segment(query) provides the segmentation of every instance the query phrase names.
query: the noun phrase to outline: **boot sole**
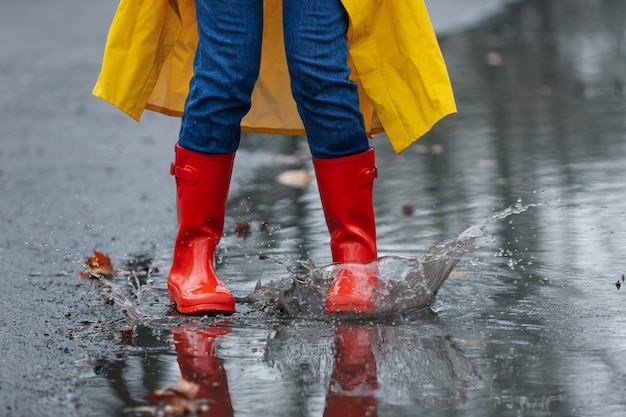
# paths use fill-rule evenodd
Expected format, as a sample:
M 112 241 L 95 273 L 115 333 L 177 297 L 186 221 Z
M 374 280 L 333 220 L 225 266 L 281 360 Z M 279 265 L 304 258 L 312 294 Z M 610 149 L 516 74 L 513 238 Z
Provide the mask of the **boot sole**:
M 221 304 L 200 304 L 188 306 L 182 306 L 175 302 L 177 311 L 183 314 L 199 315 L 212 314 L 230 314 L 235 313 L 236 310 L 234 304 L 233 306 Z
M 170 287 L 168 291 L 171 301 L 176 305 L 176 309 L 179 313 L 184 314 L 198 315 L 207 314 L 231 314 L 236 312 L 234 301 L 232 302 L 221 303 L 217 302 L 204 302 L 185 304 L 181 303 L 178 294 Z

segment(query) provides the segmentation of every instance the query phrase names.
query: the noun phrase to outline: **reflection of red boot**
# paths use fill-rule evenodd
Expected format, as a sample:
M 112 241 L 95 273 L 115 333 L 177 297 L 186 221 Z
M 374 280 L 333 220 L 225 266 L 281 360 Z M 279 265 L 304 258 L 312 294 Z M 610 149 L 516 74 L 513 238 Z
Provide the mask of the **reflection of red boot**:
M 346 157 L 327 159 L 313 159 L 321 199 L 326 221 L 331 237 L 331 249 L 333 262 L 354 262 L 354 264 L 341 266 L 329 291 L 326 303 L 326 311 L 330 313 L 354 312 L 361 313 L 371 311 L 371 297 L 377 282 L 376 271 L 365 263 L 377 258 L 375 221 L 372 198 L 373 182 L 377 175 L 375 161 L 374 148 L 367 151 Z
M 335 339 L 335 363 L 326 400 L 326 406 L 323 417 L 361 417 L 366 416 L 377 417 L 377 407 L 376 392 L 378 388 L 376 360 L 372 350 L 372 345 L 377 345 L 377 340 L 376 330 L 362 326 L 351 326 L 343 325 L 338 327 Z
M 179 229 L 174 248 L 173 262 L 168 279 L 168 291 L 179 312 L 186 314 L 216 313 L 220 312 L 231 313 L 235 311 L 235 301 L 230 291 L 217 275 L 214 268 L 214 251 L 222 235 L 227 197 L 235 154 L 211 155 L 188 150 L 176 145 L 176 158 L 171 168 L 171 173 L 176 177 L 177 203 Z
M 226 417 L 234 415 L 229 392 L 227 378 L 222 359 L 214 356 L 215 352 L 215 342 L 217 338 L 230 332 L 230 328 L 214 327 L 201 330 L 193 330 L 185 328 L 175 327 L 171 329 L 178 355 L 177 359 L 183 379 L 197 384 L 199 389 L 196 399 L 206 399 L 210 408 L 206 413 L 200 414 L 204 417 Z

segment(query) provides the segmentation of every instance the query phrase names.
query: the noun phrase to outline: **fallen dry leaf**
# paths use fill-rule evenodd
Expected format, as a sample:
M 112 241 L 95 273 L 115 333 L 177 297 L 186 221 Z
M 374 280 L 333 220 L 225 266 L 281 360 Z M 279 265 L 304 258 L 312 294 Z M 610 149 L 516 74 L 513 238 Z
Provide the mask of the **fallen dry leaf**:
M 235 232 L 238 237 L 244 237 L 244 238 L 249 236 L 251 232 L 250 223 L 247 221 L 240 221 L 235 224 Z
M 411 203 L 405 203 L 402 208 L 402 212 L 405 216 L 409 217 L 413 215 L 415 208 L 413 204 Z
M 288 170 L 283 172 L 276 177 L 277 182 L 284 185 L 290 186 L 296 188 L 307 188 L 311 184 L 312 180 L 312 175 L 310 171 L 303 169 L 298 169 L 294 170 Z
M 112 263 L 109 257 L 104 253 L 94 250 L 94 255 L 88 258 L 84 263 L 89 269 L 85 271 L 81 271 L 78 275 L 82 278 L 105 277 L 110 279 L 113 275 L 114 271 Z
M 129 411 L 156 416 L 171 417 L 189 415 L 197 415 L 209 411 L 209 406 L 206 399 L 196 399 L 199 389 L 199 385 L 181 378 L 177 378 L 178 386 L 173 388 L 168 388 L 160 390 L 156 390 L 145 397 L 146 399 L 160 404 L 156 406 L 143 406 L 130 409 Z
M 177 378 L 178 386 L 173 388 L 160 389 L 148 394 L 145 398 L 152 401 L 171 404 L 180 403 L 184 403 L 195 399 L 199 390 L 199 385 L 181 378 Z
M 132 328 L 122 330 L 118 331 L 118 335 L 120 339 L 120 343 L 123 345 L 132 346 L 134 346 L 134 342 L 133 338 L 134 334 L 134 329 Z
M 153 416 L 158 417 L 175 417 L 193 415 L 199 415 L 210 410 L 210 408 L 208 404 L 196 402 L 190 402 L 183 404 L 168 404 L 161 406 L 141 406 L 129 409 L 128 411 L 134 414 Z

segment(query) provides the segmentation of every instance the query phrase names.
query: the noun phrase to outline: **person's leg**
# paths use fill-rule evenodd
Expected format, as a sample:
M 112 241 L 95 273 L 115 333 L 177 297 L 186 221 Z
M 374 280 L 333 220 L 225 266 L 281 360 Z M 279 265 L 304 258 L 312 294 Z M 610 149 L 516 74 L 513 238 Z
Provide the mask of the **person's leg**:
M 194 72 L 182 119 L 179 141 L 181 147 L 195 151 L 212 154 L 221 154 L 232 153 L 238 149 L 241 134 L 240 127 L 241 120 L 249 110 L 251 94 L 259 73 L 263 24 L 263 0 L 196 0 L 199 41 L 194 63 Z
M 369 146 L 362 115 L 359 108 L 358 86 L 349 80 L 350 68 L 347 63 L 348 55 L 347 38 L 348 16 L 340 0 L 283 0 L 283 17 L 285 46 L 288 66 L 291 78 L 292 92 L 305 127 L 312 155 L 321 159 L 345 156 L 367 151 Z
M 377 283 L 375 270 L 364 264 L 377 258 L 375 222 L 372 200 L 373 183 L 377 173 L 373 148 L 369 147 L 362 115 L 360 111 L 357 84 L 349 80 L 348 49 L 347 40 L 348 16 L 340 0 L 283 0 L 284 38 L 293 94 L 306 130 L 325 217 L 331 239 L 330 243 L 333 261 L 345 264 L 338 267 L 326 301 L 326 309 L 328 313 L 367 312 L 372 309 L 372 296 Z
M 219 279 L 214 268 L 214 251 L 222 235 L 227 198 L 235 153 L 240 142 L 240 122 L 249 109 L 251 93 L 259 73 L 263 18 L 263 0 L 196 0 L 199 40 L 189 94 L 185 106 L 178 143 L 175 148 L 175 160 L 170 169 L 176 179 L 177 205 L 179 228 L 174 247 L 173 261 L 168 278 L 168 291 L 179 312 L 187 314 L 200 314 L 220 312 L 235 312 L 235 301 L 227 286 Z

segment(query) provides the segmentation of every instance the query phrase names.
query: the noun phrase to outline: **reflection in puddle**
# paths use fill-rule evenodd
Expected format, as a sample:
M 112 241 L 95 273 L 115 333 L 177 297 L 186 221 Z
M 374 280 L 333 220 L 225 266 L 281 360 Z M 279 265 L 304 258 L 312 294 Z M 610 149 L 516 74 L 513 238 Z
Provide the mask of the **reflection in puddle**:
M 368 409 L 369 413 L 393 407 L 396 415 L 406 415 L 398 411 L 406 407 L 407 415 L 414 415 L 416 404 L 425 409 L 441 407 L 444 403 L 449 405 L 466 398 L 468 390 L 482 387 L 484 383 L 476 368 L 451 338 L 445 335 L 445 330 L 430 311 L 425 310 L 405 323 L 378 323 L 344 322 L 331 325 L 321 335 L 325 338 L 320 341 L 320 330 L 312 326 L 282 326 L 268 341 L 266 355 L 270 365 L 280 370 L 284 378 L 297 380 L 299 384 L 309 387 L 304 392 L 314 392 L 313 386 L 327 387 L 325 394 L 326 413 L 331 403 L 345 401 L 355 408 Z M 331 333 L 332 337 L 327 338 L 326 333 Z M 355 415 L 371 415 L 365 413 Z
M 326 405 L 323 415 L 327 417 L 355 416 L 378 416 L 377 397 L 378 385 L 376 360 L 373 352 L 380 344 L 376 328 L 360 325 L 337 325 L 334 341 L 334 367 L 330 379 L 326 401 Z
M 234 415 L 228 388 L 228 382 L 222 359 L 215 355 L 217 339 L 231 332 L 228 327 L 211 327 L 199 330 L 195 330 L 184 327 L 173 327 L 171 330 L 176 351 L 178 355 L 177 359 L 182 378 L 197 385 L 199 389 L 196 395 L 196 399 L 206 400 L 210 410 L 200 415 L 207 417 L 228 417 Z
M 301 415 L 308 410 L 311 414 L 329 417 L 360 416 L 377 416 L 379 407 L 419 405 L 429 407 L 463 399 L 467 389 L 479 387 L 482 382 L 474 367 L 449 337 L 445 336 L 432 313 L 425 312 L 420 315 L 423 323 L 391 324 L 312 322 L 291 322 L 266 332 L 260 349 L 263 369 L 244 367 L 250 358 L 249 342 L 256 331 L 247 328 L 229 327 L 222 321 L 212 326 L 184 323 L 159 331 L 138 325 L 133 346 L 125 346 L 114 360 L 101 361 L 98 365 L 99 375 L 91 378 L 91 398 L 85 399 L 93 411 L 100 406 L 98 415 L 138 416 L 167 415 L 168 408 L 146 401 L 145 397 L 158 389 L 174 385 L 178 376 L 199 386 L 195 400 L 209 408 L 197 414 L 206 417 L 242 415 L 260 415 L 274 408 L 272 415 L 281 416 Z M 242 371 L 248 378 L 241 378 Z
M 455 266 L 485 232 L 489 223 L 526 211 L 530 207 L 518 204 L 493 215 L 480 224 L 469 228 L 455 238 L 435 245 L 421 258 L 382 257 L 375 261 L 380 284 L 373 294 L 376 308 L 367 315 L 356 317 L 327 317 L 324 311 L 324 300 L 336 265 L 310 269 L 304 276 L 296 274 L 265 284 L 237 302 L 250 305 L 276 329 L 266 331 L 261 349 L 264 368 L 280 371 L 271 384 L 262 378 L 263 370 L 251 372 L 248 383 L 255 381 L 266 386 L 241 388 L 228 386 L 227 364 L 249 359 L 247 353 L 236 354 L 249 345 L 250 315 L 232 316 L 227 324 L 219 318 L 197 318 L 147 315 L 113 283 L 105 283 L 115 300 L 138 323 L 132 336 L 123 338 L 121 350 L 115 360 L 106 360 L 96 366 L 97 377 L 91 385 L 100 395 L 104 384 L 113 398 L 113 404 L 100 404 L 115 409 L 118 415 L 177 415 L 162 407 L 151 405 L 144 398 L 154 390 L 173 385 L 178 376 L 199 386 L 195 401 L 202 400 L 209 408 L 199 416 L 231 416 L 243 400 L 232 393 L 244 390 L 246 401 L 257 401 L 267 407 L 265 396 L 273 389 L 280 390 L 284 384 L 300 386 L 302 399 L 276 406 L 288 416 L 304 405 L 325 404 L 319 412 L 328 417 L 349 416 L 378 416 L 379 403 L 403 407 L 417 403 L 426 408 L 450 399 L 464 399 L 468 388 L 475 387 L 480 381 L 475 368 L 433 319 L 423 320 L 430 313 L 427 309 Z M 222 341 L 230 345 L 224 353 L 218 350 Z M 398 326 L 397 320 L 409 320 L 411 326 Z M 255 409 L 247 403 L 244 409 Z

